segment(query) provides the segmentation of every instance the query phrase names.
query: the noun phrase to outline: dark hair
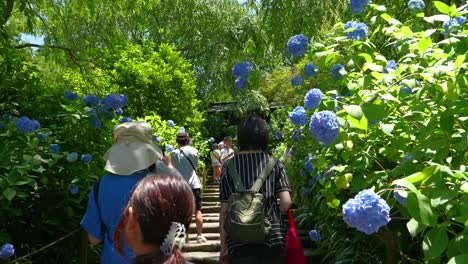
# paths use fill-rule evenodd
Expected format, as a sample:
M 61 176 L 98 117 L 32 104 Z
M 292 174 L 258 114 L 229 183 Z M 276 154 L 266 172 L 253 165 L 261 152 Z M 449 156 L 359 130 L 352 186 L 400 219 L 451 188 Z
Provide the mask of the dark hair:
M 168 232 L 172 222 L 177 222 L 188 226 L 191 220 L 195 207 L 193 194 L 191 189 L 184 179 L 179 176 L 169 175 L 160 175 L 150 174 L 139 181 L 132 191 L 126 206 L 119 220 L 114 236 L 114 246 L 120 254 L 123 254 L 122 245 L 122 233 L 124 228 L 129 207 L 133 207 L 142 234 L 144 243 L 157 245 L 161 246 Z M 165 264 L 179 264 L 185 262 L 180 250 L 176 247 L 172 250 L 172 255 L 167 257 Z
M 184 146 L 189 145 L 190 141 L 190 137 L 189 136 L 185 136 L 181 137 L 178 136 L 176 139 L 176 141 L 179 145 Z
M 223 142 L 229 140 L 233 141 L 232 140 L 232 137 L 230 136 L 226 136 L 223 140 Z
M 237 132 L 237 143 L 240 151 L 251 150 L 260 150 L 265 151 L 267 150 L 269 138 L 268 129 L 264 120 L 259 117 L 255 115 L 248 116 L 239 124 Z

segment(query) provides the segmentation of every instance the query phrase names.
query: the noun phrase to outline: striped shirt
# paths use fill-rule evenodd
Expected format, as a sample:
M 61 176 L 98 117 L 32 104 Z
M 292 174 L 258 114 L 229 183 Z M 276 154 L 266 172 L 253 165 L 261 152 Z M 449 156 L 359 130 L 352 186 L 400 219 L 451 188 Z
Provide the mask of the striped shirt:
M 271 248 L 284 248 L 285 240 L 287 232 L 287 228 L 281 216 L 276 194 L 285 191 L 291 191 L 287 175 L 282 163 L 278 161 L 271 173 L 259 191 L 265 197 L 265 212 L 269 220 L 272 225 L 272 229 L 269 238 L 265 241 L 264 245 Z M 250 189 L 260 173 L 266 165 L 270 157 L 267 153 L 259 152 L 254 153 L 240 153 L 234 156 L 237 171 L 240 177 L 245 189 Z M 221 202 L 227 202 L 231 194 L 235 192 L 234 182 L 231 176 L 228 172 L 227 166 L 223 166 L 221 174 L 220 190 L 220 194 L 219 198 Z M 230 240 L 227 234 L 226 239 L 229 254 L 233 255 L 237 250 L 241 250 L 248 246 Z

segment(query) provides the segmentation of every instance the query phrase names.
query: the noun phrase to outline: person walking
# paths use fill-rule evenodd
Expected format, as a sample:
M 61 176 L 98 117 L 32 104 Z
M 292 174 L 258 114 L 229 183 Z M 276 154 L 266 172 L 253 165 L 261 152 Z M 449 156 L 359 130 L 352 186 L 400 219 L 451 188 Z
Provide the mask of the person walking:
M 201 184 L 200 179 L 197 174 L 196 169 L 198 166 L 198 162 L 199 158 L 197 149 L 196 149 L 188 144 L 191 142 L 189 135 L 185 131 L 182 127 L 177 135 L 176 140 L 179 148 L 171 152 L 172 161 L 173 165 L 181 174 L 190 186 L 192 190 L 194 196 L 195 202 L 195 219 L 197 231 L 197 243 L 204 243 L 208 240 L 202 235 L 203 225 L 202 203 L 201 190 Z M 189 241 L 188 234 L 187 232 L 187 241 Z
M 235 154 L 233 149 L 231 148 L 232 144 L 232 137 L 228 136 L 223 139 L 224 147 L 221 151 L 221 162 L 223 163 L 227 160 L 233 157 L 234 155 Z
M 219 184 L 219 182 L 221 171 L 221 153 L 219 149 L 218 148 L 218 143 L 217 145 L 216 143 L 212 145 L 212 149 L 210 153 L 211 161 L 213 172 L 213 177 L 214 183 Z
M 124 255 L 122 244 L 126 244 L 131 248 L 134 253 L 132 260 L 132 264 L 190 264 L 184 258 L 181 251 L 185 243 L 186 229 L 184 227 L 190 223 L 195 207 L 194 198 L 190 187 L 186 181 L 179 176 L 171 175 L 161 175 L 151 174 L 139 181 L 132 191 L 127 203 L 118 223 L 114 236 L 114 246 L 120 255 Z
M 268 129 L 264 120 L 254 115 L 245 118 L 238 127 L 237 135 L 238 141 L 239 153 L 223 165 L 221 175 L 220 192 L 219 199 L 221 203 L 220 222 L 221 249 L 220 260 L 223 263 L 237 264 L 238 263 L 247 264 L 256 263 L 280 264 L 284 263 L 285 253 L 285 240 L 287 232 L 287 228 L 282 218 L 281 213 L 286 213 L 291 204 L 291 199 L 290 194 L 291 190 L 285 169 L 280 161 L 270 164 L 271 157 L 267 152 L 269 138 Z M 266 218 L 271 224 L 271 229 L 263 243 L 253 244 L 245 244 L 234 241 L 225 231 L 224 226 L 229 205 L 228 202 L 231 195 L 238 192 L 233 176 L 229 171 L 236 170 L 238 175 L 239 182 L 246 190 L 252 187 L 260 174 L 268 165 L 272 168 L 261 186 L 258 193 L 262 194 L 264 198 L 264 211 Z
M 169 157 L 163 157 L 161 151 L 152 141 L 152 130 L 151 126 L 143 122 L 127 122 L 122 124 L 115 126 L 113 130 L 113 137 L 114 143 L 104 156 L 106 163 L 104 168 L 108 173 L 95 183 L 89 192 L 87 208 L 81 222 L 81 226 L 88 234 L 89 241 L 93 246 L 103 242 L 103 246 L 100 259 L 100 263 L 107 264 L 126 264 L 131 262 L 132 251 L 128 247 L 122 246 L 126 256 L 118 255 L 113 245 L 113 237 L 114 231 L 130 192 L 134 185 L 148 174 L 151 167 L 155 167 L 157 171 L 180 175 L 171 165 L 165 166 L 161 163 L 161 159 L 167 163 Z

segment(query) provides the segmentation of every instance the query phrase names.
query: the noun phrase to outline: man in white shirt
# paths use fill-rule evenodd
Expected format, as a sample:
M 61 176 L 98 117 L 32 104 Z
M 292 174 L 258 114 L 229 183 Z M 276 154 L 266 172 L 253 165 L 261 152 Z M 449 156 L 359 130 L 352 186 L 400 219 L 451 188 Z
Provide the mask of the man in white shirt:
M 234 151 L 231 147 L 232 143 L 232 139 L 230 136 L 226 136 L 223 141 L 224 143 L 224 147 L 221 151 L 221 160 L 223 163 L 234 156 Z

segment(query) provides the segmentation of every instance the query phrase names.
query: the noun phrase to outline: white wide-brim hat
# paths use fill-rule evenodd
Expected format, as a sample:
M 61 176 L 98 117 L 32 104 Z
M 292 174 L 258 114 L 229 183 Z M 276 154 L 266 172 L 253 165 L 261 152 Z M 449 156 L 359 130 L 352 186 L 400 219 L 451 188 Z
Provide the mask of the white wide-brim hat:
M 127 122 L 116 126 L 113 128 L 113 134 L 115 142 L 109 150 L 105 153 L 104 158 L 106 162 L 105 166 L 105 170 L 118 175 L 130 175 L 137 171 L 145 169 L 156 163 L 162 156 L 162 152 L 159 147 L 154 144 L 152 140 L 152 129 L 150 125 L 144 122 Z

